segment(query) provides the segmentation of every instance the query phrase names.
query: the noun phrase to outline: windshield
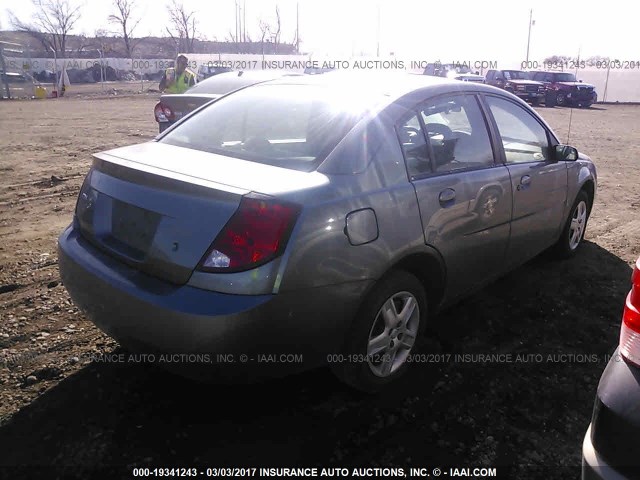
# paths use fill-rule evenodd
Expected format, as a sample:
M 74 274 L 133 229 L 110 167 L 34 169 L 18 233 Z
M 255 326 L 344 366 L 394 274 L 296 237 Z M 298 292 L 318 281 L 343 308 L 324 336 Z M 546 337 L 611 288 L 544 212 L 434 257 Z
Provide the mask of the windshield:
M 504 75 L 507 80 L 527 80 L 528 76 L 527 72 L 515 70 L 504 70 Z
M 556 81 L 559 82 L 575 82 L 576 80 L 575 74 L 571 73 L 557 73 L 556 76 Z
M 365 113 L 366 98 L 332 89 L 308 85 L 256 85 L 223 98 L 211 104 L 163 136 L 160 142 L 229 156 L 251 161 L 305 171 L 313 171 Z

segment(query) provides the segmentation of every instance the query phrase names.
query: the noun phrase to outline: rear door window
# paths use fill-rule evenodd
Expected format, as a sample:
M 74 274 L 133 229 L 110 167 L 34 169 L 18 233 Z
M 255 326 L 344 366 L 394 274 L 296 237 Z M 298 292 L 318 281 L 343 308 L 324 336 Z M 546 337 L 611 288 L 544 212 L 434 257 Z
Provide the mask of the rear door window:
M 433 154 L 435 172 L 444 172 L 492 166 L 494 162 L 493 152 L 485 121 L 475 96 L 471 95 L 444 96 L 425 104 L 420 111 L 431 150 Z

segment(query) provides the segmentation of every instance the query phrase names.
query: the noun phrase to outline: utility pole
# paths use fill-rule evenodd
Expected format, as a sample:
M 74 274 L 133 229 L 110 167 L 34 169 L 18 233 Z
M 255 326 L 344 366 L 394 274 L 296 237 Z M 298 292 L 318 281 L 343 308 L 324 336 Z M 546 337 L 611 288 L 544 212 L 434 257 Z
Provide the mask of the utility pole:
M 376 56 L 380 58 L 380 4 L 378 1 L 377 6 L 377 51 Z
M 528 67 L 529 56 L 530 44 L 531 31 L 531 28 L 534 22 L 532 20 L 532 9 L 530 9 L 530 16 L 529 20 L 528 37 L 527 45 L 526 58 L 526 63 Z
M 299 54 L 299 6 L 299 2 L 296 2 L 296 53 Z

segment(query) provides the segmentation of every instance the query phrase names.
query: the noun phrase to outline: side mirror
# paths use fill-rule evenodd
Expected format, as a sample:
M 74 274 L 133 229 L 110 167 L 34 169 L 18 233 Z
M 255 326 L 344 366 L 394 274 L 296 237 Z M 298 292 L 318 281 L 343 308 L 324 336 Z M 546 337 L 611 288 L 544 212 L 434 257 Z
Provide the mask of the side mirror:
M 566 145 L 559 144 L 555 146 L 555 161 L 576 161 L 578 158 L 578 152 L 576 148 Z
M 582 83 L 583 82 L 580 78 L 579 82 Z

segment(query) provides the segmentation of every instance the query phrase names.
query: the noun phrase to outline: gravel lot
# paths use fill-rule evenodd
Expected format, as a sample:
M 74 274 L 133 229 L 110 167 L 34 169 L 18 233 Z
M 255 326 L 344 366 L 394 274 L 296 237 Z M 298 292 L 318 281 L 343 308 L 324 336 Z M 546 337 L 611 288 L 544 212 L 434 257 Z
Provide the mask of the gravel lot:
M 638 188 L 640 148 L 640 107 L 601 105 L 587 110 L 539 109 L 564 141 L 571 118 L 571 143 L 595 159 L 599 172 L 599 189 L 583 249 L 573 260 L 557 262 L 545 254 L 440 315 L 421 345 L 422 352 L 438 353 L 415 367 L 397 388 L 377 396 L 360 395 L 342 386 L 324 369 L 262 384 L 245 386 L 199 385 L 140 363 L 95 361 L 100 354 L 121 353 L 117 343 L 97 330 L 71 303 L 57 273 L 56 238 L 71 219 L 76 197 L 93 152 L 152 139 L 157 131 L 152 112 L 158 93 L 139 93 L 140 84 L 109 85 L 105 92 L 77 89 L 59 100 L 0 102 L 0 465 L 71 466 L 74 474 L 92 473 L 96 467 L 119 466 L 111 478 L 128 477 L 131 466 L 297 466 L 343 467 L 366 466 L 402 467 L 421 466 L 497 467 L 498 474 L 523 469 L 520 477 L 571 478 L 579 474 L 581 442 L 590 418 L 597 382 L 609 356 L 616 346 L 624 297 L 629 288 L 630 266 L 640 253 L 640 192 Z M 501 353 L 503 361 L 482 357 Z

